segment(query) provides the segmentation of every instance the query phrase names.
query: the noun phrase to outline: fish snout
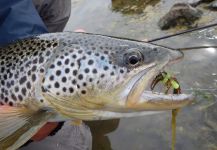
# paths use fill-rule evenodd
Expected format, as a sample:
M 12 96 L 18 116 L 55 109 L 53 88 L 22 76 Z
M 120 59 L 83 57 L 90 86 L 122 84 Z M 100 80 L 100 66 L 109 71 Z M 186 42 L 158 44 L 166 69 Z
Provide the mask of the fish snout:
M 176 62 L 182 59 L 184 56 L 183 52 L 179 50 L 172 49 L 165 47 L 157 46 L 153 46 L 155 47 L 150 48 L 148 52 L 146 51 L 145 50 L 143 54 L 145 62 L 145 63 L 150 62 L 158 62 L 163 63 L 161 62 L 169 61 L 170 63 L 172 62 Z

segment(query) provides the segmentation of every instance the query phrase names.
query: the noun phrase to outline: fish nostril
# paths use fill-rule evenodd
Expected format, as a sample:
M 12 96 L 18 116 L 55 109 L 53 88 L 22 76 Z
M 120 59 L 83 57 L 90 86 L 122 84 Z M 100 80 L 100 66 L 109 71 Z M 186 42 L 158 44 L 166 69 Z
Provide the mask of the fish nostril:
M 152 49 L 154 52 L 157 52 L 158 50 L 156 47 Z

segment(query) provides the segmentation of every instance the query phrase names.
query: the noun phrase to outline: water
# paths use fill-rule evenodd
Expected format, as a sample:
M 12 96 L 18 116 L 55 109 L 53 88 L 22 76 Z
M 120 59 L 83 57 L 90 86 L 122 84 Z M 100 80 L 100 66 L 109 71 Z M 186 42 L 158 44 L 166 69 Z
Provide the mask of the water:
M 186 107 L 182 109 L 177 118 L 177 138 L 176 150 L 217 150 L 217 59 L 217 50 L 212 48 L 208 48 L 191 51 L 186 51 L 184 60 L 178 64 L 173 66 L 170 71 L 176 75 L 185 93 L 196 92 L 198 96 L 194 104 Z M 23 150 L 50 149 L 57 150 L 79 149 L 84 149 L 83 145 L 87 145 L 95 150 L 167 150 L 171 148 L 171 111 L 148 116 L 104 121 L 86 122 L 90 128 L 90 132 L 86 127 L 77 129 L 68 122 L 64 125 L 62 130 L 58 132 L 56 136 L 47 138 L 40 142 L 36 142 L 22 149 Z M 157 27 L 157 22 L 162 15 L 166 13 L 171 6 L 176 2 L 180 2 L 180 0 L 169 1 L 159 0 L 150 1 L 150 0 L 138 0 L 133 1 L 127 0 L 72 0 L 72 14 L 65 30 L 72 31 L 79 28 L 83 28 L 88 32 L 112 35 L 137 39 L 150 39 L 178 31 L 177 28 L 167 31 L 162 31 Z M 216 45 L 216 28 L 197 32 L 158 42 L 158 44 L 166 45 L 175 48 L 199 45 Z M 204 16 L 198 23 L 202 25 L 213 22 L 216 18 L 215 12 L 208 12 L 203 4 L 200 9 L 204 10 Z M 77 131 L 81 131 L 81 136 L 76 136 Z M 144 1 L 147 3 L 142 5 Z M 77 141 L 73 140 L 77 137 Z

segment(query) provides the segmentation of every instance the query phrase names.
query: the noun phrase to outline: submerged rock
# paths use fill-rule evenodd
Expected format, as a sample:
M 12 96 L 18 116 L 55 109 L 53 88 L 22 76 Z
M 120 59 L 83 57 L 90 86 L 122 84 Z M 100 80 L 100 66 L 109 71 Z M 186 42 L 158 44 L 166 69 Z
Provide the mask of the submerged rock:
M 113 11 L 120 12 L 124 14 L 139 14 L 143 13 L 143 12 L 147 6 L 155 6 L 158 2 L 159 4 L 160 0 L 111 0 L 111 6 Z
M 203 0 L 188 0 L 188 2 L 191 6 L 195 7 L 203 2 L 201 1 Z
M 217 10 L 217 0 L 214 1 L 208 5 L 208 9 L 209 8 L 213 10 Z
M 208 3 L 214 1 L 212 0 L 188 0 L 188 3 L 192 6 L 194 7 L 202 3 Z
M 189 4 L 185 3 L 176 3 L 170 10 L 170 11 L 159 20 L 158 24 L 161 29 L 164 30 L 168 29 L 177 25 L 183 25 L 188 26 L 192 25 L 195 21 L 201 17 L 202 13 L 202 11 L 193 7 Z

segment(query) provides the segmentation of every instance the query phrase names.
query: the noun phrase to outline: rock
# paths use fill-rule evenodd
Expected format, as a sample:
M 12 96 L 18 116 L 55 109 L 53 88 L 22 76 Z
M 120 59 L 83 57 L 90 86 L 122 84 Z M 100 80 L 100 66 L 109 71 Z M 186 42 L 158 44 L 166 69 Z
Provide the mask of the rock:
M 217 0 L 214 1 L 208 5 L 208 9 L 209 8 L 213 10 L 217 10 Z
M 159 4 L 160 0 L 134 0 L 136 1 L 132 0 L 111 0 L 111 7 L 113 11 L 120 12 L 124 14 L 140 14 L 144 12 L 142 11 L 144 11 L 146 7 L 151 6 L 155 6 L 158 2 Z
M 167 14 L 160 19 L 158 23 L 159 27 L 163 30 L 165 30 L 175 26 L 178 25 L 190 26 L 191 25 L 197 20 L 201 17 L 202 13 L 202 11 L 197 9 L 193 7 L 189 4 L 185 3 L 178 3 L 174 5 Z
M 209 3 L 213 1 L 214 0 L 188 0 L 188 2 L 191 6 L 195 7 L 202 3 Z
M 188 2 L 191 6 L 195 7 L 203 2 L 201 1 L 203 0 L 188 0 Z

